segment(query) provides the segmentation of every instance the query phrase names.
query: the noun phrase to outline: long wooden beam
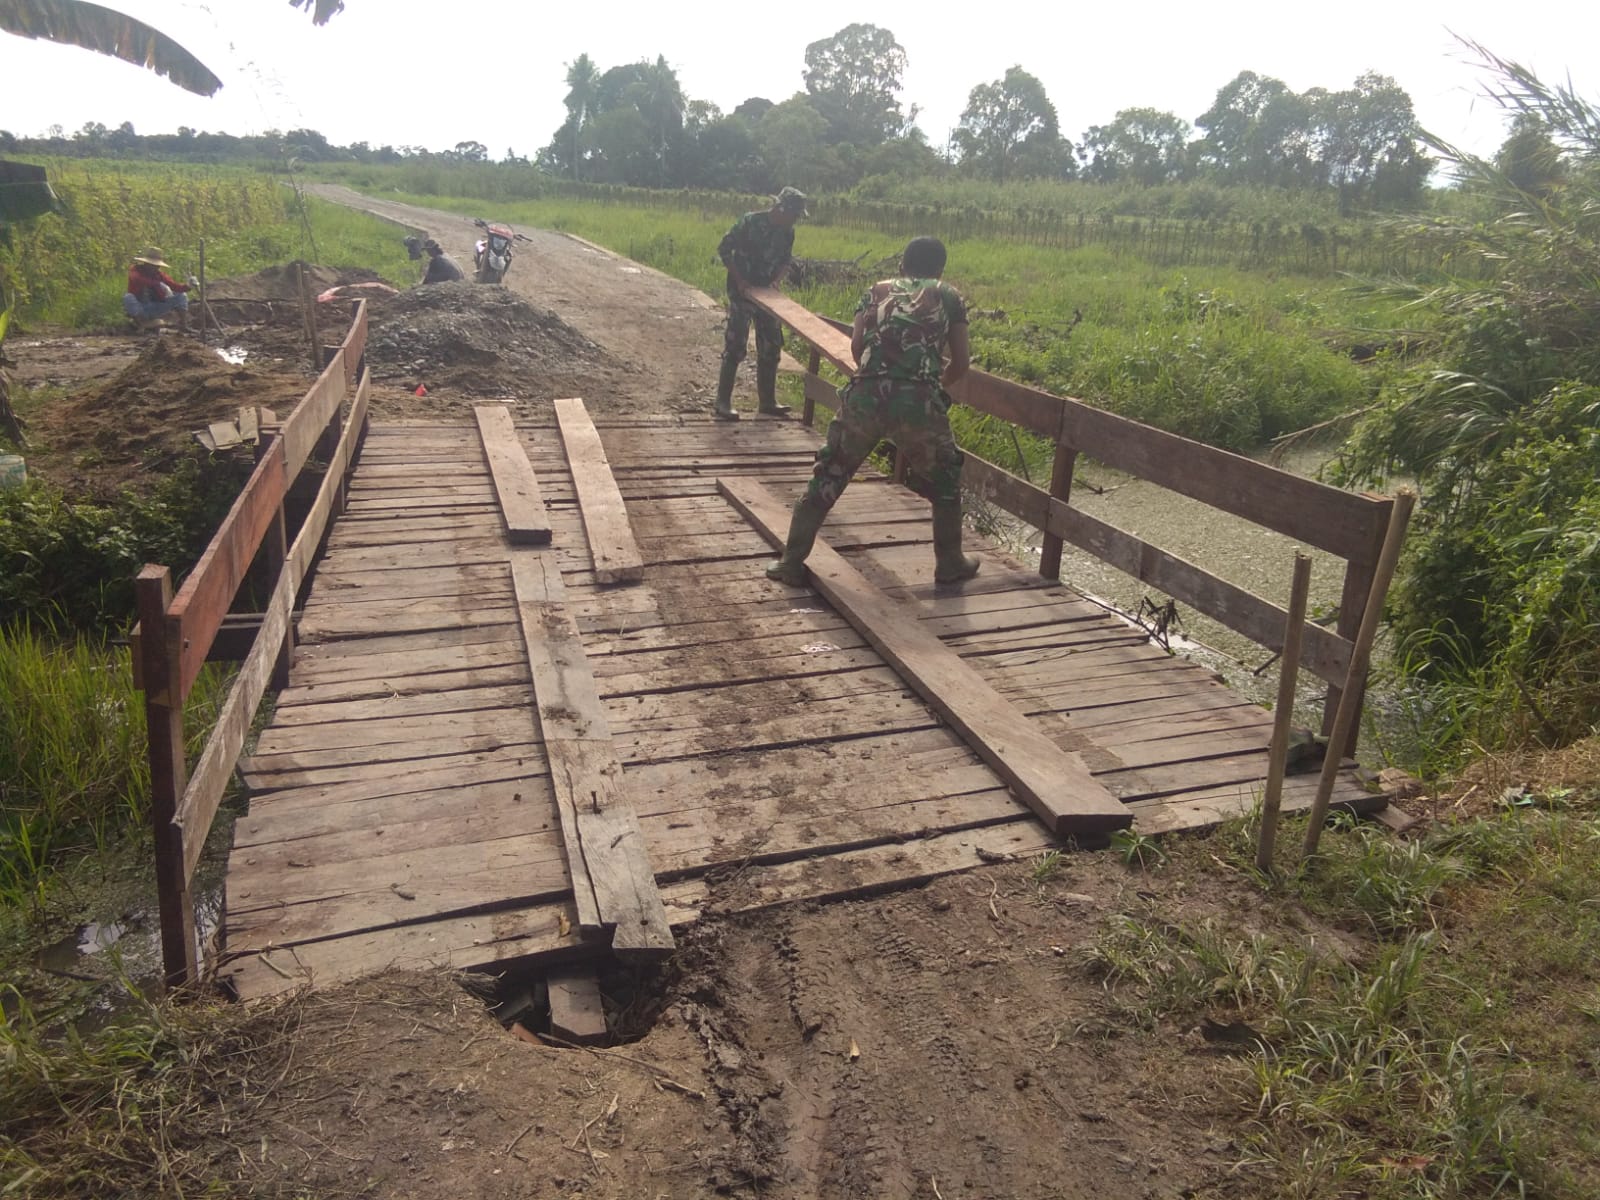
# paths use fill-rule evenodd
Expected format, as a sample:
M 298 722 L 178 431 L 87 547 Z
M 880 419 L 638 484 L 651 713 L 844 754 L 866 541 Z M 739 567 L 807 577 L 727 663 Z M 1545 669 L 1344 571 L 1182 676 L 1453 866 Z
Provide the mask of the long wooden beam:
M 605 710 L 577 626 L 566 603 L 558 560 L 548 552 L 512 551 L 512 576 L 534 689 L 534 696 L 562 829 L 580 928 L 587 936 L 600 937 L 609 931 L 614 954 L 633 959 L 660 958 L 675 947 L 637 816 L 622 790 L 622 766 L 613 744 Z
M 1080 759 L 1058 747 L 960 657 L 898 607 L 831 548 L 818 541 L 808 560 L 811 583 L 900 674 L 907 684 L 959 732 L 975 751 L 1055 833 L 1090 842 L 1131 824 L 1132 816 L 1125 806 L 1092 777 Z M 742 478 L 718 478 L 718 490 L 777 548 L 787 535 L 789 508 L 762 485 Z
M 474 414 L 509 538 L 513 543 L 538 545 L 550 542 L 552 535 L 549 515 L 537 477 L 516 433 L 511 415 L 503 405 L 482 405 L 474 407 Z
M 625 505 L 598 434 L 581 398 L 555 399 L 554 406 L 591 552 L 596 580 L 602 584 L 634 582 L 643 578 L 643 559 L 632 530 Z

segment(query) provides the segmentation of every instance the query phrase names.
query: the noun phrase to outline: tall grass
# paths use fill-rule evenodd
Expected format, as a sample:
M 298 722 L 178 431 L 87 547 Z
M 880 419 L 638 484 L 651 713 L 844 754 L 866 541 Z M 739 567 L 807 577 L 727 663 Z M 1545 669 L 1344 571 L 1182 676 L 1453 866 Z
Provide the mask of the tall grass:
M 146 730 L 142 697 L 133 687 L 129 650 L 85 640 L 57 641 L 45 634 L 20 628 L 0 632 L 0 898 L 17 905 L 36 894 L 55 866 L 69 853 L 103 848 L 129 831 L 142 829 L 148 815 L 150 784 L 145 749 Z M 208 668 L 192 693 L 185 712 L 191 752 L 196 754 L 226 695 L 226 675 Z
M 1141 1029 L 1213 1019 L 1247 1059 L 1237 1100 L 1254 1122 L 1245 1160 L 1271 1170 L 1278 1194 L 1316 1200 L 1350 1196 L 1410 1200 L 1519 1195 L 1581 1200 L 1600 1186 L 1600 1098 L 1587 1077 L 1600 993 L 1600 821 L 1582 808 L 1554 813 L 1521 809 L 1448 826 L 1410 842 L 1352 823 L 1329 831 L 1317 871 L 1267 882 L 1285 918 L 1267 927 L 1228 915 L 1173 921 L 1140 915 L 1114 916 L 1085 952 L 1085 964 L 1105 982 L 1111 1012 Z M 1254 847 L 1231 829 L 1210 843 L 1174 845 L 1174 871 L 1188 871 L 1220 849 L 1247 871 Z M 1362 946 L 1294 933 L 1306 922 L 1298 904 L 1372 939 Z

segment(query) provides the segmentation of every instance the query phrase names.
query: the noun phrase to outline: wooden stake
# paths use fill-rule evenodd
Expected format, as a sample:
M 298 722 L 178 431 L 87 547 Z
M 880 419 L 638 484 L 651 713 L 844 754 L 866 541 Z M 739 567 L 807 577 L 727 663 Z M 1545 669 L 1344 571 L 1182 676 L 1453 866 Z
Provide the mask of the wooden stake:
M 297 264 L 297 270 L 303 322 L 309 341 L 309 361 L 313 371 L 320 373 L 325 366 L 317 325 L 315 310 L 315 299 L 311 292 L 310 282 L 303 264 Z
M 1328 748 L 1309 820 L 1304 847 L 1304 858 L 1311 859 L 1317 852 L 1322 827 L 1325 822 L 1333 785 L 1361 703 L 1362 688 L 1387 591 L 1397 566 L 1410 516 L 1417 498 L 1414 489 L 1404 488 L 1397 493 L 1388 528 L 1375 570 L 1362 621 L 1353 646 L 1350 664 L 1335 720 L 1329 735 Z
M 1271 873 L 1294 704 L 1312 561 L 1307 554 L 1296 552 L 1283 647 L 1266 786 L 1264 795 L 1256 861 L 1257 868 L 1264 873 Z

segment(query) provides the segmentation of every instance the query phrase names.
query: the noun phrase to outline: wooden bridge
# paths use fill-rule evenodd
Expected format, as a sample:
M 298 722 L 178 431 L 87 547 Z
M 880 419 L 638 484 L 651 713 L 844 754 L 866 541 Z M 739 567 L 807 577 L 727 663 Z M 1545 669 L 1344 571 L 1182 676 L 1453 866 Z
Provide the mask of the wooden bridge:
M 1252 810 L 1267 774 L 1270 715 L 1053 578 L 1063 539 L 1087 543 L 1159 587 L 1281 646 L 1283 610 L 1070 509 L 1071 458 L 1079 449 L 1116 462 L 1107 432 L 1168 485 L 1311 537 L 1350 563 L 1338 631 L 1306 624 L 1306 668 L 1330 680 L 1332 706 L 1359 693 L 1351 648 L 1390 515 L 1388 499 L 1352 496 L 980 374 L 961 398 L 1053 435 L 1062 448 L 1048 493 L 969 458 L 967 480 L 1047 532 L 1045 575 L 981 546 L 982 573 L 961 587 L 934 586 L 927 504 L 889 476 L 858 479 L 823 527 L 808 589 L 776 585 L 762 575 L 817 448 L 811 405 L 832 393 L 819 372 L 842 353 L 838 331 L 773 294 L 765 302 L 813 344 L 804 422 L 592 417 L 579 398 L 523 424 L 493 404 L 458 424 L 392 425 L 367 421 L 363 309 L 306 401 L 277 431 L 216 543 L 175 599 L 161 567 L 141 576 L 140 670 L 148 701 L 169 979 L 193 978 L 199 965 L 187 887 L 234 763 L 249 792 L 228 861 L 219 973 L 244 997 L 359 976 L 394 964 L 486 968 L 515 961 L 567 962 L 598 954 L 655 959 L 698 914 L 857 894 L 1070 844 L 1101 844 L 1119 827 L 1149 835 L 1199 827 Z M 228 621 L 225 610 L 263 538 L 275 584 L 222 722 L 191 778 L 182 761 L 181 699 Z M 284 506 L 317 447 L 323 480 L 291 544 Z M 1364 812 L 1384 806 L 1348 763 L 1333 780 L 1333 803 Z M 277 697 L 248 757 L 237 760 L 267 685 Z M 1311 804 L 1317 776 L 1288 777 L 1285 808 Z

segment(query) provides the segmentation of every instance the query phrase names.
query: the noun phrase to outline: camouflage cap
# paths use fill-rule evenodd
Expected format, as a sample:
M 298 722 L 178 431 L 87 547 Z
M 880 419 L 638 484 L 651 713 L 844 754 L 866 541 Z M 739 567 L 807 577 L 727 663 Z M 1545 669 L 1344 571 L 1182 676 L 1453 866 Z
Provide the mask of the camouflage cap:
M 784 186 L 774 200 L 774 207 L 786 213 L 791 213 L 801 216 L 810 216 L 807 207 L 807 196 L 793 187 Z

